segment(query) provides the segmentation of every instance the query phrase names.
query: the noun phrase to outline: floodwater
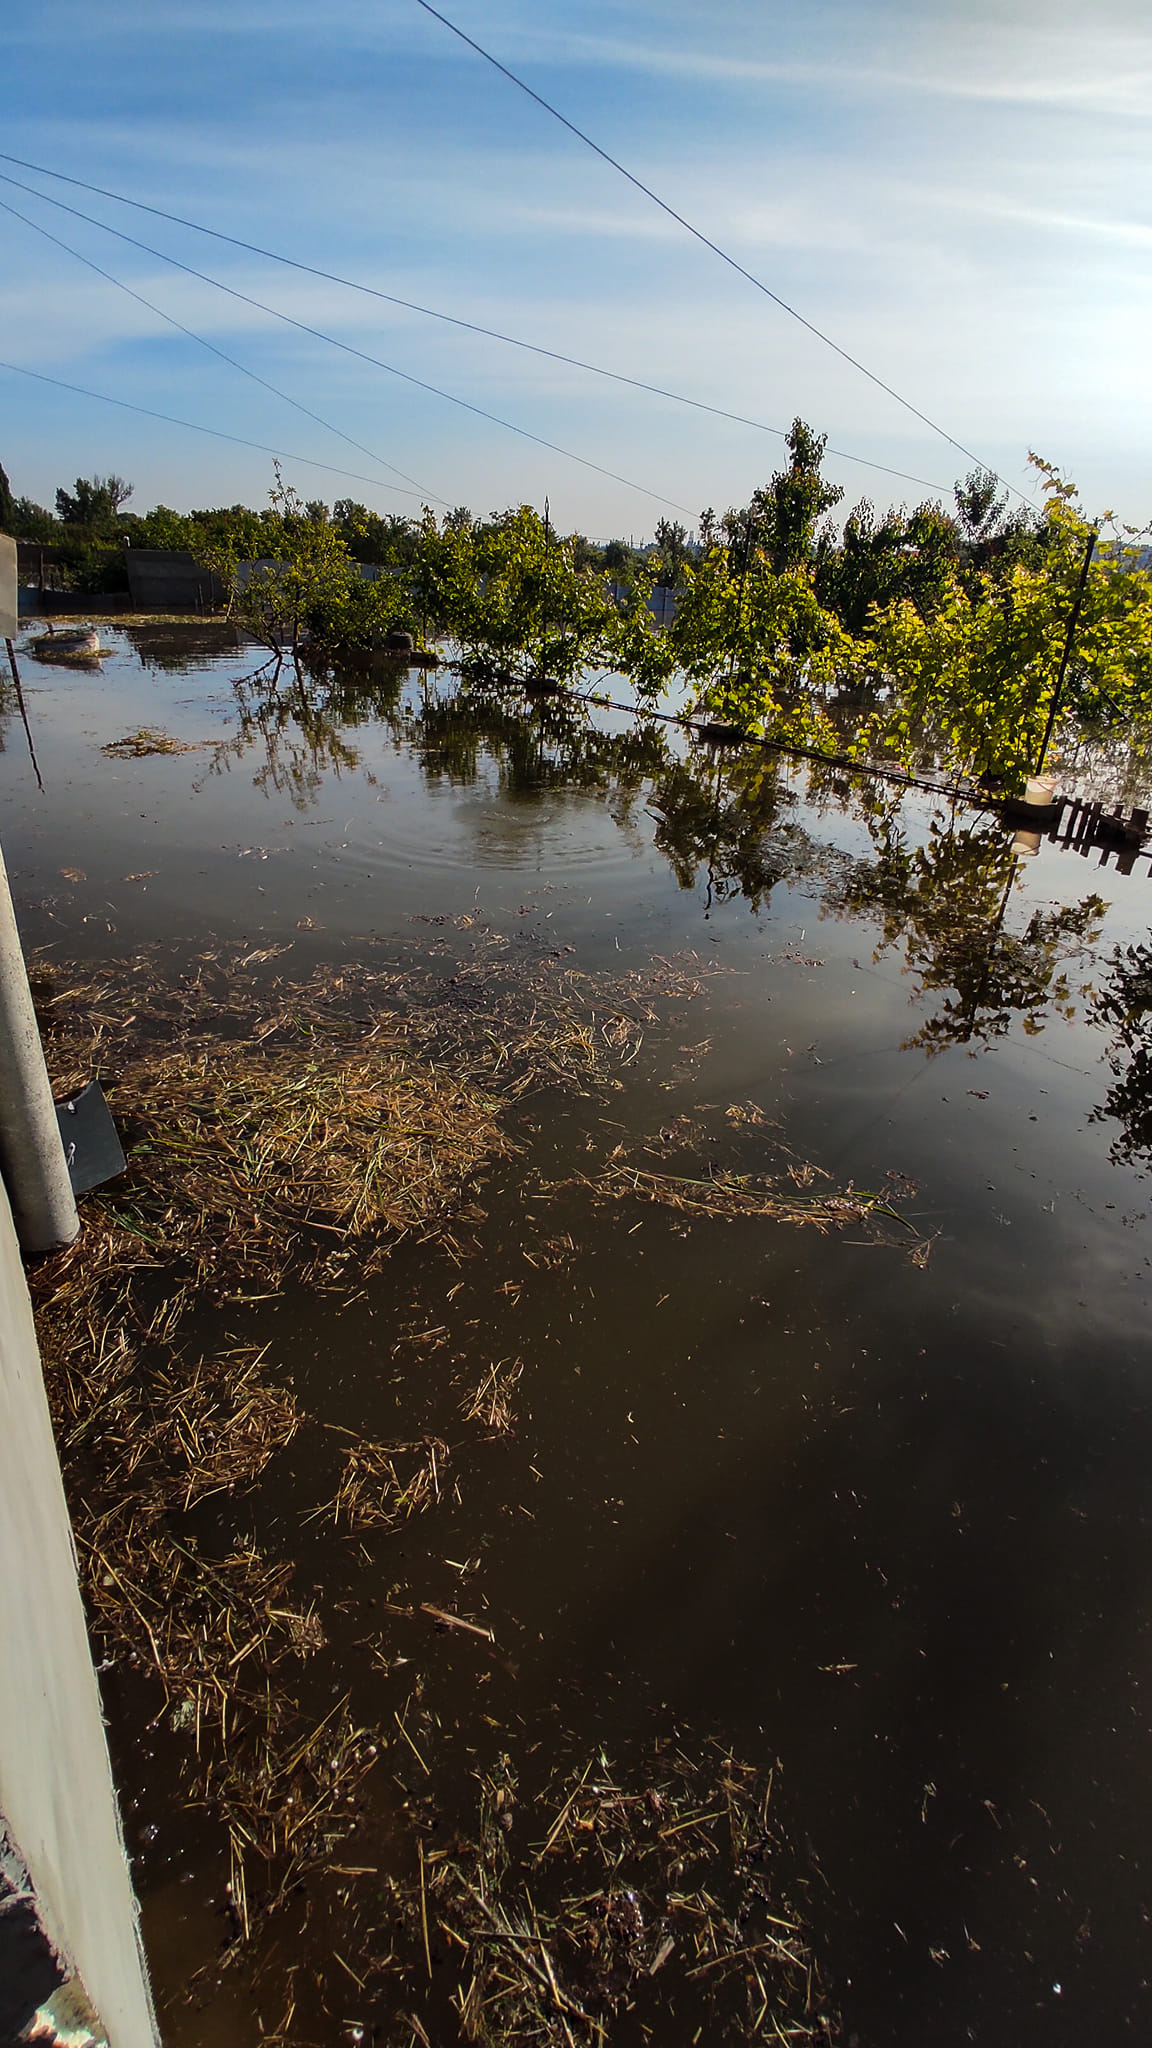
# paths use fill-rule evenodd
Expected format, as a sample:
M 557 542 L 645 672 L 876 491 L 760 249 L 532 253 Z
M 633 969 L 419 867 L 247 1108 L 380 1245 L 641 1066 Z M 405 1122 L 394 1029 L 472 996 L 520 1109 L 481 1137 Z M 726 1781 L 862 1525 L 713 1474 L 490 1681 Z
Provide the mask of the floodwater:
M 417 1790 L 462 1825 L 478 1761 L 501 1750 L 603 1744 L 614 1756 L 672 1723 L 778 1774 L 777 1810 L 830 2005 L 859 2048 L 1104 2044 L 1151 2037 L 1152 1398 L 1147 1177 L 1152 1064 L 1094 1001 L 1117 949 L 1149 942 L 1148 860 L 1126 875 L 1048 843 L 1017 862 L 996 819 L 828 780 L 772 763 L 754 788 L 667 735 L 637 739 L 627 717 L 596 712 L 583 735 L 562 712 L 453 713 L 447 678 L 268 692 L 235 682 L 259 660 L 219 628 L 116 627 L 99 673 L 22 664 L 45 795 L 38 794 L 14 713 L 3 724 L 3 844 L 26 942 L 63 960 L 106 958 L 162 941 L 176 963 L 213 941 L 286 946 L 274 969 L 303 977 L 320 964 L 422 958 L 458 974 L 480 929 L 604 975 L 695 956 L 702 988 L 672 1010 L 606 1098 L 528 1097 L 508 1125 L 523 1149 L 489 1176 L 470 1258 L 408 1244 L 344 1307 L 298 1299 L 224 1316 L 221 1339 L 262 1342 L 310 1421 L 251 1495 L 213 1503 L 210 1518 L 298 1561 L 298 1586 L 315 1596 L 330 1646 L 310 1667 L 317 1705 L 348 1695 L 364 1725 L 418 1728 L 430 1768 Z M 252 1989 L 241 1976 L 185 1999 L 187 1978 L 220 1950 L 226 1857 L 208 1819 L 175 1810 L 175 1739 L 130 1674 L 109 1671 L 105 1695 L 157 1998 L 171 2048 L 253 2042 L 276 2032 L 294 1935 Z M 597 1203 L 577 1178 L 616 1144 L 694 1120 L 696 1154 L 753 1170 L 756 1140 L 726 1115 L 753 1104 L 837 1187 L 890 1185 L 930 1253 L 925 1263 L 852 1227 L 829 1237 L 762 1219 L 684 1221 L 673 1209 Z M 383 1439 L 433 1428 L 457 1441 L 458 1499 L 356 1546 L 303 1517 L 332 1491 L 342 1429 Z M 522 1360 L 516 1432 L 497 1443 L 462 1443 L 455 1373 Z M 347 1866 L 382 1869 L 400 1801 L 394 1773 L 367 1814 Z M 318 2040 L 364 2038 L 377 2009 L 352 1975 Z M 100 749 L 146 726 L 195 744 L 188 753 L 121 760 Z M 482 1616 L 501 1653 L 427 1622 L 420 1602 Z M 694 2036 L 669 2012 L 655 2033 L 664 2048 Z M 538 1253 L 568 1234 L 560 1264 Z

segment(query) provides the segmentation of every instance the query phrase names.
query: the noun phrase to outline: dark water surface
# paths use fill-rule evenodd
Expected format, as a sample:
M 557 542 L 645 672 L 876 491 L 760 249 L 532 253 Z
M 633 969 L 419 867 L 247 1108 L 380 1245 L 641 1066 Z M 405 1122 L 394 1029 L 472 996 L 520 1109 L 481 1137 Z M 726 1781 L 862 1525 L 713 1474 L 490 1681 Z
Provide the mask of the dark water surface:
M 770 766 L 751 792 L 606 714 L 581 738 L 563 714 L 451 716 L 446 681 L 265 693 L 233 682 L 256 662 L 221 630 L 106 628 L 116 651 L 96 675 L 23 664 L 46 795 L 37 794 L 14 717 L 3 723 L 3 845 L 27 943 L 69 959 L 127 955 L 141 942 L 287 944 L 277 971 L 424 951 L 449 976 L 468 955 L 469 930 L 415 920 L 471 916 L 517 945 L 611 973 L 691 953 L 707 973 L 605 1100 L 528 1097 L 514 1133 L 525 1149 L 488 1179 L 474 1258 L 406 1245 L 349 1307 L 296 1299 L 226 1320 L 229 1338 L 261 1342 L 311 1420 L 254 1494 L 218 1513 L 299 1562 L 334 1650 L 323 1672 L 365 1721 L 389 1725 L 418 1689 L 445 1812 L 464 1811 L 476 1758 L 518 1731 L 626 1746 L 665 1716 L 781 1775 L 780 1804 L 820 1966 L 849 2037 L 865 2048 L 963 2044 L 1099 2044 L 1151 2038 L 1152 1434 L 1148 1190 L 1135 1122 L 1099 1114 L 1114 1085 L 1115 1030 L 1081 990 L 1105 982 L 1113 949 L 1149 939 L 1148 862 L 1126 877 L 1052 846 L 1015 864 L 997 821 L 909 796 L 871 810 L 867 785 L 808 791 L 804 774 Z M 702 1117 L 722 1163 L 757 1163 L 724 1111 L 754 1103 L 838 1186 L 907 1177 L 901 1209 L 933 1243 L 926 1266 L 852 1228 L 829 1238 L 761 1220 L 685 1222 L 670 1209 L 597 1203 L 577 1184 L 537 1205 L 539 1183 L 567 1181 L 625 1137 Z M 170 2044 L 245 2043 L 271 2031 L 284 1999 L 235 1986 L 199 2011 L 181 2001 L 183 1980 L 220 1947 L 220 1849 L 209 1822 L 172 1815 L 174 1738 L 142 1728 L 156 1708 L 114 1671 L 106 1694 L 157 1992 Z M 342 1428 L 371 1435 L 461 1430 L 448 1361 L 524 1361 L 517 1433 L 460 1454 L 460 1501 L 356 1549 L 301 1518 L 332 1489 Z M 452 1605 L 462 1589 L 508 1657 L 485 1661 L 469 1637 L 382 1615 L 382 1602 Z M 145 725 L 196 744 L 180 755 L 116 761 L 99 749 Z M 349 1863 L 386 1858 L 389 1794 L 380 1792 L 373 1839 Z M 572 1256 L 546 1270 L 538 1246 L 568 1233 Z M 363 2017 L 354 1981 L 334 2041 Z M 669 2014 L 660 2041 L 691 2040 Z

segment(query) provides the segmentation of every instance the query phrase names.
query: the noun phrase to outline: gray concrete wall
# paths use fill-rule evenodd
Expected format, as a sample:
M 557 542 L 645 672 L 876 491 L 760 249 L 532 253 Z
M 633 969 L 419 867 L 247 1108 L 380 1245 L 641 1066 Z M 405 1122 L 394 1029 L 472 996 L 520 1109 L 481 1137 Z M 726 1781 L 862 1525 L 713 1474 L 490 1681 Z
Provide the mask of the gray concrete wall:
M 663 626 L 671 625 L 676 615 L 677 603 L 676 593 L 670 588 L 655 586 L 648 599 L 648 608 L 656 623 Z M 618 582 L 610 582 L 608 588 L 614 600 L 619 603 L 629 595 L 629 586 Z
M 49 1416 L 32 1313 L 7 1197 L 0 1187 L 0 1820 L 29 1874 L 41 1925 L 69 1971 L 79 1975 L 113 2048 L 156 2048 L 157 2040 L 98 1694 L 80 1598 L 72 1537 Z
M 256 573 L 262 577 L 269 571 L 276 571 L 281 565 L 270 557 L 256 560 L 239 561 L 236 566 L 236 587 L 238 591 L 243 591 Z M 384 567 L 367 564 L 357 564 L 360 580 L 374 582 L 395 572 Z
M 129 589 L 134 607 L 143 610 L 172 609 L 193 610 L 215 608 L 224 602 L 225 593 L 219 580 L 190 554 L 177 551 L 129 548 L 125 552 Z
M 14 636 L 18 629 L 17 549 L 15 540 L 4 534 L 0 534 L 0 639 Z

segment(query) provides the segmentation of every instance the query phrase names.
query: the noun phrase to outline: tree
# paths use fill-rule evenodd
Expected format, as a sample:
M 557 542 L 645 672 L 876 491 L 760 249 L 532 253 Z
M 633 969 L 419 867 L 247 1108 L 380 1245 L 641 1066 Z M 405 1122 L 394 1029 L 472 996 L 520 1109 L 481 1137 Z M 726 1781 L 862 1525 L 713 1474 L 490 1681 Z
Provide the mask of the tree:
M 1010 514 L 1007 509 L 1007 493 L 999 494 L 995 475 L 978 467 L 953 487 L 965 586 L 975 592 L 979 573 L 992 570 L 1009 571 L 1017 562 L 1032 567 L 1040 567 L 1052 532 L 1043 514 L 1036 515 L 1023 505 Z
M 755 491 L 749 506 L 742 512 L 729 511 L 723 523 L 738 564 L 753 546 L 765 550 L 773 572 L 780 575 L 790 569 L 807 566 L 815 560 L 819 521 L 843 498 L 843 489 L 824 480 L 821 471 L 827 436 L 817 434 L 797 416 L 786 438 L 790 458 L 788 468 L 775 473 L 768 486 Z
M 26 496 L 15 498 L 10 531 L 17 538 L 28 540 L 46 542 L 57 538 L 61 531 L 59 523 L 51 512 Z
M 773 571 L 767 548 L 754 543 L 733 560 L 733 551 L 715 547 L 699 563 L 686 565 L 675 617 L 667 632 L 668 665 L 699 687 L 698 706 L 712 718 L 782 737 L 787 733 L 807 744 L 827 744 L 834 738 L 825 728 L 820 706 L 822 695 L 854 653 L 836 618 L 819 603 L 809 566 L 796 564 L 781 574 Z
M 925 503 L 909 515 L 891 508 L 879 520 L 870 501 L 864 499 L 849 514 L 839 546 L 831 534 L 823 533 L 817 542 L 815 586 L 822 603 L 836 613 L 845 629 L 856 637 L 863 633 L 874 609 L 880 610 L 902 598 L 911 601 L 923 618 L 931 617 L 944 597 L 950 572 L 954 571 L 960 551 L 956 523 L 937 505 Z
M 579 571 L 590 570 L 599 571 L 603 566 L 603 551 L 595 542 L 580 534 L 573 534 L 570 542 L 574 567 Z
M 85 527 L 95 533 L 107 533 L 114 527 L 117 516 L 133 493 L 133 485 L 114 473 L 104 477 L 96 475 L 89 479 L 77 477 L 72 494 L 61 488 L 56 493 L 57 514 L 65 525 Z
M 395 566 L 410 563 L 413 558 L 419 529 L 415 522 L 398 514 L 381 515 L 353 500 L 339 500 L 332 507 L 332 521 L 353 557 L 360 562 L 376 566 Z
M 656 546 L 653 564 L 659 585 L 670 589 L 675 588 L 681 578 L 681 573 L 691 554 L 687 528 L 681 523 L 661 518 L 656 527 Z
M 1006 491 L 1002 496 L 998 494 L 998 481 L 993 473 L 978 467 L 963 480 L 956 483 L 953 493 L 961 532 L 971 547 L 992 538 L 1002 525 L 1008 500 Z
M 294 489 L 285 482 L 277 462 L 268 512 L 258 522 L 260 553 L 255 559 L 242 530 L 204 547 L 202 559 L 220 577 L 241 617 L 255 636 L 278 657 L 290 652 L 298 669 L 300 649 L 309 631 L 321 619 L 335 632 L 353 590 L 361 582 L 355 564 L 337 529 L 327 520 L 313 518 Z
M 9 478 L 0 464 L 0 529 L 15 538 L 43 540 L 49 538 L 57 526 L 50 512 L 26 496 L 16 497 L 12 493 Z
M 641 558 L 631 546 L 622 539 L 616 538 L 608 541 L 602 549 L 600 558 L 603 569 L 618 581 L 624 581 L 634 573 Z
M 873 615 L 861 645 L 862 665 L 882 694 L 882 705 L 856 740 L 860 752 L 887 746 L 908 760 L 923 755 L 948 767 L 997 777 L 1018 789 L 1034 767 L 1061 667 L 1092 528 L 1077 503 L 1075 489 L 1051 465 L 1033 456 L 1047 493 L 1041 533 L 1026 553 L 1000 559 L 981 570 L 946 577 L 938 605 L 926 619 L 906 596 Z M 1121 548 L 1096 551 L 1085 581 L 1062 709 L 1068 721 L 1152 721 L 1152 581 Z
M 605 655 L 618 616 L 600 575 L 580 568 L 574 539 L 561 537 L 529 506 L 521 506 L 465 527 L 451 513 L 439 524 L 431 512 L 426 513 L 409 587 L 417 614 L 429 618 L 455 640 L 468 661 L 483 666 L 513 667 L 525 679 L 542 674 L 552 682 L 567 683 Z

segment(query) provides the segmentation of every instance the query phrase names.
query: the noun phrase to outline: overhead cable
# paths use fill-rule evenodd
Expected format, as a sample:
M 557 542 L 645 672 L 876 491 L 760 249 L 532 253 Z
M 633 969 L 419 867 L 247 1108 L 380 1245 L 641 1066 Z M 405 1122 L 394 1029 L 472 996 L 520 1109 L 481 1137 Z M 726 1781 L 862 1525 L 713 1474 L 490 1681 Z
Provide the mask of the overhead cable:
M 1023 499 L 1026 495 L 990 469 L 974 452 L 806 317 L 626 167 L 519 76 L 427 0 L 416 0 L 416 4 L 500 73 L 688 233 L 865 378 L 967 458 Z
M 416 480 L 334 425 L 202 336 L 109 271 L 1 198 L 0 209 L 14 217 L 122 291 L 138 303 L 224 362 L 312 420 L 382 467 L 412 486 L 415 493 L 426 498 L 435 496 Z M 437 496 L 437 503 L 448 504 L 447 499 Z
M 164 220 L 259 257 L 373 299 L 596 376 L 780 439 L 787 439 L 787 430 L 629 375 L 394 294 L 303 261 L 88 181 L 0 152 L 0 159 Z M 946 493 L 949 487 L 839 448 L 828 448 L 829 455 L 941 494 Z M 115 235 L 121 232 L 11 177 L 6 181 Z M 170 262 L 174 260 L 138 241 L 135 245 Z
M 353 357 L 570 460 L 670 508 L 693 516 L 691 509 L 600 464 L 435 385 L 284 312 L 132 237 L 54 199 L 48 202 L 153 255 L 231 297 Z M 0 175 L 3 181 L 15 185 L 18 181 Z
M 321 460 L 294 453 L 142 406 L 138 404 L 78 385 L 11 362 L 0 360 L 0 369 L 29 378 L 61 390 L 105 403 L 156 420 L 267 454 L 281 460 L 303 464 L 344 478 L 380 487 L 381 479 L 349 471 Z M 420 497 L 420 492 L 403 490 L 399 486 L 388 486 L 401 495 Z

